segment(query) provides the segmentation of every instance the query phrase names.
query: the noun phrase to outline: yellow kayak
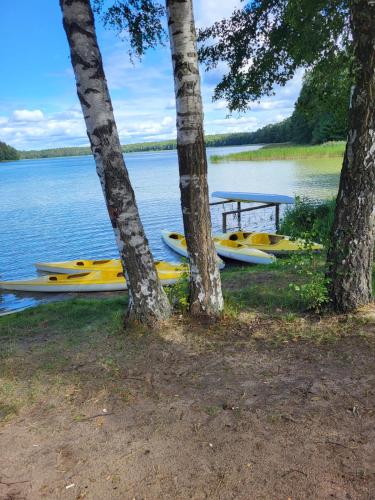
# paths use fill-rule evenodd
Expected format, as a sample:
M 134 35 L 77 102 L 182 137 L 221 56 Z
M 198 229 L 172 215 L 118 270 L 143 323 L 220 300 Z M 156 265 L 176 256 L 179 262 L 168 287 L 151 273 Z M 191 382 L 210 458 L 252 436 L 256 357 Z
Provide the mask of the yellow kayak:
M 287 236 L 269 233 L 247 232 L 239 231 L 237 232 L 227 233 L 215 236 L 217 239 L 227 244 L 234 243 L 238 243 L 251 248 L 260 250 L 263 252 L 279 255 L 297 252 L 302 252 L 307 250 L 320 251 L 324 248 L 322 245 L 317 243 L 307 244 L 305 240 L 299 239 L 293 241 Z
M 92 272 L 87 272 L 76 274 L 53 274 L 31 279 L 0 282 L 0 289 L 33 292 L 42 292 L 46 293 L 57 292 L 91 292 L 112 291 L 127 290 L 127 285 L 122 271 L 96 271 Z M 158 275 L 163 285 L 171 285 L 177 282 L 184 272 L 180 270 L 176 271 L 171 270 Z
M 171 232 L 163 229 L 162 234 L 162 238 L 166 245 L 178 254 L 188 259 L 188 254 L 186 240 L 183 234 L 175 232 Z M 218 257 L 218 263 L 219 269 L 223 269 L 225 266 L 224 262 Z
M 122 272 L 122 265 L 120 259 L 109 259 L 95 260 L 82 259 L 76 260 L 59 262 L 35 263 L 36 270 L 52 273 L 75 274 L 84 272 L 101 271 L 111 271 Z M 161 261 L 154 261 L 159 275 L 176 271 L 181 273 L 188 272 L 188 265 L 181 263 L 172 263 Z

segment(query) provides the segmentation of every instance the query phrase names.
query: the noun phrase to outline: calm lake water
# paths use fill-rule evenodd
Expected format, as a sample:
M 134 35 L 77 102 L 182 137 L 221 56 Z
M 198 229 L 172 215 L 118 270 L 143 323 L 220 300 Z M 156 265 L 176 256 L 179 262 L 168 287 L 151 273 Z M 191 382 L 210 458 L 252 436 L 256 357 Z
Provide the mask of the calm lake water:
M 4 280 L 30 277 L 35 276 L 34 261 L 55 261 L 79 258 L 89 258 L 118 257 L 93 159 L 88 157 L 78 157 L 19 161 L 0 163 L 0 279 Z M 340 165 L 340 160 L 310 160 L 304 161 L 235 162 L 229 163 L 209 164 L 209 190 L 248 191 L 294 195 L 303 195 L 316 199 L 325 199 L 333 196 L 337 193 Z M 160 239 L 161 229 L 182 230 L 179 193 L 177 156 L 175 151 L 126 154 L 126 161 L 147 235 L 153 252 L 157 259 L 177 261 L 178 257 L 167 249 Z M 29 306 L 48 299 L 45 295 L 15 294 L 6 292 L 0 294 L 0 313 Z M 257 148 L 249 147 L 214 148 L 208 149 L 208 154 L 223 154 Z M 267 228 L 274 223 L 267 217 L 261 221 L 255 220 L 253 226 Z M 219 229 L 218 208 L 213 214 L 215 225 Z

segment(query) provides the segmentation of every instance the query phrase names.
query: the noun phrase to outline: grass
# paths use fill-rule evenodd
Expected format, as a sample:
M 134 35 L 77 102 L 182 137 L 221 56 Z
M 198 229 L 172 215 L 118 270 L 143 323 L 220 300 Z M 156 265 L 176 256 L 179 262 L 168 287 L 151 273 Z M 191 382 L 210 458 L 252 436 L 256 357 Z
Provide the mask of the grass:
M 291 145 L 289 144 L 273 146 L 275 145 L 268 145 L 254 151 L 247 151 L 225 155 L 224 156 L 214 155 L 210 158 L 212 162 L 217 163 L 223 161 L 253 161 L 276 160 L 310 159 L 319 158 L 339 158 L 343 157 L 345 146 L 345 142 L 330 142 L 320 145 Z
M 144 335 L 140 341 L 137 337 L 137 332 L 133 331 L 125 344 L 118 333 L 122 331 L 122 315 L 128 299 L 124 297 L 99 300 L 77 299 L 40 306 L 0 318 L 0 421 L 6 421 L 18 413 L 26 405 L 42 404 L 49 408 L 53 403 L 54 398 L 62 394 L 67 403 L 79 393 L 85 384 L 85 377 L 76 373 L 76 368 L 85 365 L 102 374 L 98 381 L 98 392 L 108 386 L 118 375 L 118 358 L 123 357 L 134 356 L 149 338 Z M 121 398 L 130 398 L 125 387 L 118 388 Z M 92 378 L 92 373 L 86 377 Z

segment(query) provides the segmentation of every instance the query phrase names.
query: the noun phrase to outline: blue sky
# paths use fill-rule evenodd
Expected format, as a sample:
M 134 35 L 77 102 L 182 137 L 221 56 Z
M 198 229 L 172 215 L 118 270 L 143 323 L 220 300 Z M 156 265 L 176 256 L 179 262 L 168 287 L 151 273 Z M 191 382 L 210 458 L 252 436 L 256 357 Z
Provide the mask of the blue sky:
M 19 149 L 36 149 L 67 146 L 89 145 L 76 93 L 73 74 L 70 64 L 68 46 L 62 26 L 58 0 L 2 0 L 0 23 L 0 56 L 2 71 L 0 82 L 0 139 Z M 168 46 L 150 51 L 142 61 L 132 64 L 129 60 L 125 44 L 113 33 L 104 29 L 97 21 L 97 31 L 121 140 L 123 144 L 145 141 L 170 139 L 175 137 L 175 114 L 172 72 Z M 215 83 L 219 80 L 225 68 L 220 68 L 208 74 L 202 71 L 202 88 L 205 112 L 205 132 L 210 133 L 252 131 L 269 123 L 277 122 L 290 115 L 301 86 L 301 72 L 284 88 L 276 89 L 275 95 L 256 104 L 244 115 L 227 117 L 228 112 L 224 101 L 213 103 L 211 98 Z M 194 0 L 196 22 L 198 26 L 203 26 L 230 14 L 234 7 L 240 5 L 240 0 Z

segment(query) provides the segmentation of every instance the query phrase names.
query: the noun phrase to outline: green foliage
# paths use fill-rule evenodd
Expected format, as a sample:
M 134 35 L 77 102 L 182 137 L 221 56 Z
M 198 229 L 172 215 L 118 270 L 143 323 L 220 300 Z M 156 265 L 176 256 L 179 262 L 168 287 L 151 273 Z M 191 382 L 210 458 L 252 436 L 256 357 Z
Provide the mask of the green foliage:
M 329 243 L 335 208 L 335 199 L 323 202 L 315 202 L 306 198 L 301 198 L 297 197 L 295 205 L 287 210 L 281 222 L 280 231 L 281 234 L 286 234 L 294 238 L 303 238 L 307 241 L 316 241 L 321 243 L 327 247 Z
M 320 312 L 329 302 L 329 294 L 328 289 L 329 279 L 322 273 L 315 273 L 310 276 L 310 282 L 300 285 L 291 285 L 294 289 L 296 293 L 300 296 L 302 302 L 306 304 L 306 309 L 315 311 L 316 312 Z
M 338 142 L 336 143 L 329 143 L 317 146 L 285 145 L 281 145 L 269 147 L 264 147 L 254 151 L 246 151 L 222 156 L 216 155 L 211 156 L 211 161 L 215 162 L 224 161 L 249 161 L 280 160 L 297 159 L 320 158 L 330 158 L 343 157 L 345 146 L 344 142 Z
M 292 141 L 299 143 L 319 143 L 345 139 L 347 134 L 349 101 L 352 82 L 349 69 L 350 61 L 347 54 L 341 54 L 329 62 L 329 67 L 323 64 L 306 73 L 300 95 L 296 103 L 294 112 L 291 118 L 292 124 Z
M 349 17 L 349 0 L 251 0 L 241 9 L 237 9 L 230 18 L 217 22 L 212 26 L 201 31 L 199 38 L 204 44 L 200 50 L 200 60 L 206 64 L 207 69 L 215 68 L 222 61 L 228 66 L 228 72 L 217 86 L 214 95 L 214 99 L 224 99 L 228 102 L 230 110 L 246 110 L 249 102 L 258 100 L 265 95 L 272 95 L 275 84 L 283 85 L 293 77 L 297 68 L 301 67 L 310 68 L 325 67 L 329 69 L 330 63 L 339 55 L 351 52 L 351 35 Z
M 12 147 L 3 142 L 0 141 L 0 161 L 9 161 L 18 160 L 20 157 L 18 151 Z
M 134 54 L 138 59 L 142 57 L 147 49 L 153 48 L 159 44 L 163 45 L 166 39 L 166 34 L 162 20 L 165 14 L 165 8 L 158 2 L 151 0 L 116 0 L 108 7 L 106 0 L 93 0 L 94 12 L 101 15 L 105 26 L 116 31 L 120 38 L 125 38 L 129 44 L 128 52 L 131 59 Z
M 287 265 L 293 267 L 295 273 L 303 278 L 304 282 L 290 283 L 289 286 L 296 294 L 299 298 L 304 308 L 317 312 L 321 311 L 323 307 L 327 305 L 329 301 L 329 295 L 328 291 L 329 279 L 326 277 L 324 267 L 322 268 L 320 258 L 314 253 L 308 250 L 306 253 L 293 255 L 287 263 Z
M 166 293 L 169 300 L 175 310 L 183 314 L 187 312 L 189 307 L 189 273 L 184 273 L 177 282 L 173 285 L 165 288 Z
M 349 69 L 350 62 L 347 54 L 341 54 L 329 62 L 331 67 L 327 67 L 323 64 L 307 72 L 304 78 L 303 85 L 292 116 L 281 122 L 264 127 L 252 133 L 250 143 L 277 143 L 290 142 L 298 144 L 320 144 L 331 141 L 338 141 L 346 139 L 348 123 L 348 117 L 350 90 L 352 82 Z

